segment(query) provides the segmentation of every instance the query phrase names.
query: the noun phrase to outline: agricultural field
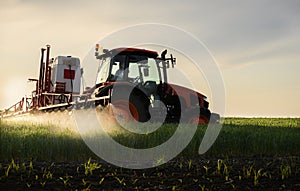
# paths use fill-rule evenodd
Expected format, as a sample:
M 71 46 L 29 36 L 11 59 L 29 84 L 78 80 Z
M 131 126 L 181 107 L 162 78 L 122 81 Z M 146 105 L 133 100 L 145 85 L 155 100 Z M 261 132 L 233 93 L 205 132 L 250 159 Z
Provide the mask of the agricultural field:
M 47 123 L 38 123 L 37 121 L 5 120 L 0 120 L 0 188 L 4 190 L 300 190 L 300 118 L 226 118 L 222 129 L 217 140 L 209 151 L 203 155 L 197 154 L 201 139 L 205 133 L 206 125 L 200 125 L 190 144 L 181 154 L 167 163 L 154 168 L 139 170 L 128 169 L 114 166 L 98 158 L 85 144 L 75 127 L 63 120 L 66 125 Z M 176 129 L 176 124 L 167 124 L 155 132 L 143 135 L 136 135 L 120 130 L 108 132 L 115 140 L 127 146 L 135 148 L 148 148 L 160 144 L 168 139 Z

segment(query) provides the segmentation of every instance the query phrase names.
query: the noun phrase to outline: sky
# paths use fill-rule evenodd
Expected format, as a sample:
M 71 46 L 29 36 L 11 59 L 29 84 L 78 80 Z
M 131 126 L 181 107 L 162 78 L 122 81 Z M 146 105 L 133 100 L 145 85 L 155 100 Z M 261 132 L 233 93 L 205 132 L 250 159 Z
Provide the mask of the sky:
M 35 85 L 26 82 L 28 78 L 37 78 L 40 56 L 40 48 L 48 44 L 52 45 L 51 53 L 53 57 L 59 55 L 71 55 L 83 59 L 96 42 L 113 32 L 129 26 L 146 23 L 159 23 L 174 26 L 188 32 L 204 43 L 210 51 L 218 64 L 223 77 L 226 93 L 226 109 L 225 116 L 274 117 L 300 117 L 300 90 L 299 86 L 300 78 L 300 2 L 296 0 L 265 0 L 243 1 L 236 0 L 220 1 L 173 1 L 169 0 L 159 1 L 122 0 L 116 1 L 93 0 L 87 1 L 80 0 L 50 1 L 28 0 L 0 0 L 0 9 L 0 109 L 5 108 L 20 100 L 22 96 L 30 94 Z

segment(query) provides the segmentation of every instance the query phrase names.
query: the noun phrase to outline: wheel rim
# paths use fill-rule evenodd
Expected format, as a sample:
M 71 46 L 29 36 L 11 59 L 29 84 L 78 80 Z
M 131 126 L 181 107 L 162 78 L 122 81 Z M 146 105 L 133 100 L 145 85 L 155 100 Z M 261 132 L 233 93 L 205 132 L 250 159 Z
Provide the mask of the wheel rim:
M 139 116 L 137 108 L 130 102 L 125 100 L 119 100 L 112 103 L 112 104 L 114 107 L 114 113 L 115 117 L 119 120 L 125 121 L 127 122 L 132 120 L 133 117 L 136 121 L 139 121 Z
M 197 116 L 194 116 L 190 118 L 189 123 L 194 124 L 207 124 L 209 122 L 208 118 L 204 116 L 199 116 L 201 117 Z

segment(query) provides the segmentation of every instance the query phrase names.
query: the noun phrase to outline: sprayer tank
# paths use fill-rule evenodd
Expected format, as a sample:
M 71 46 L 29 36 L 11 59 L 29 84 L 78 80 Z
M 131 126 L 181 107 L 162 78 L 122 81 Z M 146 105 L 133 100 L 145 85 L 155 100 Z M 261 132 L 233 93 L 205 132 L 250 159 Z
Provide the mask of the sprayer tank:
M 51 91 L 57 93 L 71 93 L 78 94 L 80 93 L 81 75 L 80 61 L 79 58 L 72 57 L 68 56 L 57 56 L 52 63 L 51 86 Z

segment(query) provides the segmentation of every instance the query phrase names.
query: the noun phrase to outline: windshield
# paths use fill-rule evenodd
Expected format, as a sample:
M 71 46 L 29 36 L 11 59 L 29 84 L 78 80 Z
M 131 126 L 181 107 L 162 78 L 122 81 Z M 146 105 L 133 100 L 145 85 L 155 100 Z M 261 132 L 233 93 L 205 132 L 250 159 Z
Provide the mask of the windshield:
M 129 59 L 128 76 L 129 81 L 135 81 L 135 83 L 144 83 L 147 81 L 154 81 L 157 85 L 160 81 L 160 76 L 158 68 L 156 63 L 157 63 L 155 59 L 145 57 L 141 59 Z
M 116 80 L 124 81 L 128 81 L 132 83 L 144 83 L 148 81 L 154 82 L 157 84 L 159 84 L 161 80 L 161 73 L 159 65 L 161 61 L 156 59 L 141 55 L 124 55 L 120 54 L 113 57 L 105 57 L 100 60 L 100 63 L 96 82 L 97 84 L 109 81 L 118 81 Z
M 97 74 L 96 84 L 102 83 L 107 81 L 107 79 L 109 75 L 110 62 L 111 58 L 110 57 L 107 57 L 103 58 L 100 62 Z

